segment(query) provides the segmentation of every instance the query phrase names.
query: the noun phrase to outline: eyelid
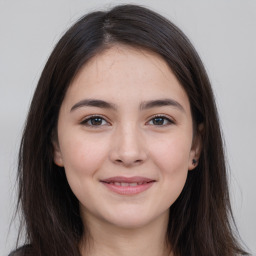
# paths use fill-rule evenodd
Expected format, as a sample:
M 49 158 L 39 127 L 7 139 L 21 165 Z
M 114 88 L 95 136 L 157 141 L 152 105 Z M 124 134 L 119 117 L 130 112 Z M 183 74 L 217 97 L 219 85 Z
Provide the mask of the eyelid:
M 172 125 L 176 123 L 177 122 L 173 119 L 175 118 L 170 117 L 169 115 L 163 114 L 157 114 L 152 116 L 151 116 L 146 123 L 147 124 L 155 118 L 160 117 L 165 119 L 168 120 L 169 123 L 164 125 L 160 125 L 158 126 L 163 126 Z
M 91 114 L 93 115 L 89 115 L 85 117 L 84 117 L 80 123 L 82 125 L 89 127 L 98 128 L 103 126 L 107 126 L 111 125 L 110 121 L 104 116 L 100 114 Z M 100 118 L 106 122 L 108 124 L 100 125 L 89 125 L 85 123 L 88 122 L 90 119 L 94 119 L 92 118 Z

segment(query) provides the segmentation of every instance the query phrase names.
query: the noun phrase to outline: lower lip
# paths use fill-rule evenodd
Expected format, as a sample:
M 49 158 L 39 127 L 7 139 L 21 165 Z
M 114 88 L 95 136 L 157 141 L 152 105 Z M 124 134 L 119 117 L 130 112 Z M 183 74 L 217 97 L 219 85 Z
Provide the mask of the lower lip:
M 154 183 L 155 182 L 151 182 L 135 186 L 120 186 L 103 182 L 102 182 L 108 189 L 116 193 L 123 195 L 135 195 L 143 192 L 150 188 Z

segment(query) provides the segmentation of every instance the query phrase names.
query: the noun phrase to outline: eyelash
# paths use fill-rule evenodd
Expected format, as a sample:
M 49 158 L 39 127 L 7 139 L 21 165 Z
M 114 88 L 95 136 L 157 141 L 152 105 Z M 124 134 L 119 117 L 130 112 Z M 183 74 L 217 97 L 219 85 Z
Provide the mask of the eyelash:
M 91 116 L 82 121 L 81 124 L 87 126 L 96 128 L 102 126 L 110 125 L 110 123 L 103 117 L 99 115 L 93 115 L 95 116 Z M 158 126 L 166 126 L 174 124 L 174 121 L 168 117 L 164 115 L 159 115 L 161 114 L 151 117 L 150 120 L 145 124 L 149 125 Z M 151 124 L 149 123 L 156 120 L 157 119 L 161 119 L 161 120 L 163 123 L 160 122 L 160 124 Z M 100 124 L 93 124 L 92 122 L 93 120 L 97 122 L 96 118 L 97 119 L 99 119 Z M 102 122 L 105 122 L 103 125 Z
M 81 124 L 87 126 L 91 127 L 95 127 L 95 128 L 97 127 L 109 125 L 111 124 L 107 121 L 106 120 L 105 118 L 99 115 L 92 115 L 94 116 L 90 116 L 82 121 Z M 92 121 L 95 120 L 100 118 L 101 122 L 105 122 L 105 124 L 101 124 L 103 123 L 96 125 L 97 124 L 92 124 Z M 91 122 L 90 124 L 88 123 Z
M 156 115 L 150 118 L 150 119 L 147 123 L 147 124 L 155 126 L 166 126 L 171 125 L 175 123 L 171 118 L 164 115 L 158 114 L 160 115 Z M 157 118 L 162 119 L 164 123 L 165 124 L 148 124 L 155 119 L 156 120 Z

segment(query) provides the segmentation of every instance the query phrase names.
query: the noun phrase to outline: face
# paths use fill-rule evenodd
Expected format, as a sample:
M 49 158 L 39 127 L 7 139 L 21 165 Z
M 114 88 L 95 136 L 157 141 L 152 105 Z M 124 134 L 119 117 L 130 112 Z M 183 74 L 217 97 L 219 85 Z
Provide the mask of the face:
M 56 164 L 64 167 L 69 184 L 74 194 L 79 199 L 82 218 L 87 221 L 95 220 L 119 227 L 139 227 L 149 224 L 158 219 L 168 218 L 169 208 L 181 193 L 186 180 L 188 171 L 194 168 L 192 161 L 198 157 L 200 146 L 199 140 L 193 136 L 193 127 L 189 101 L 185 92 L 168 66 L 162 58 L 156 54 L 148 51 L 119 45 L 106 50 L 93 58 L 80 70 L 68 89 L 60 110 L 57 130 L 59 139 L 53 143 L 55 148 L 54 159 Z

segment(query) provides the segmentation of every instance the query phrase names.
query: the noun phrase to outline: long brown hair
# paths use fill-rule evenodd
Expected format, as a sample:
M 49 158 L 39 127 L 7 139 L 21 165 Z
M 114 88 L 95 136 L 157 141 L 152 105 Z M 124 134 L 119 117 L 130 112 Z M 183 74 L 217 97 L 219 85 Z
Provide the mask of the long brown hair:
M 52 139 L 55 133 L 59 110 L 68 87 L 80 68 L 91 58 L 106 48 L 118 43 L 145 48 L 157 53 L 166 61 L 185 90 L 189 98 L 195 127 L 202 123 L 204 128 L 202 134 L 203 147 L 199 163 L 194 171 L 189 172 L 185 186 L 180 196 L 171 207 L 168 227 L 167 240 L 171 245 L 175 255 L 208 256 L 229 256 L 246 254 L 241 248 L 234 235 L 234 226 L 230 203 L 222 139 L 213 93 L 204 67 L 197 53 L 185 35 L 173 24 L 163 17 L 145 8 L 134 5 L 120 5 L 107 12 L 93 12 L 83 17 L 66 32 L 55 47 L 46 64 L 39 81 L 32 101 L 23 135 L 20 148 L 18 173 L 19 183 L 19 205 L 23 213 L 26 233 L 27 255 L 50 256 L 80 256 L 78 245 L 82 235 L 86 236 L 87 232 L 80 218 L 78 201 L 69 187 L 63 168 L 56 166 L 53 161 Z

